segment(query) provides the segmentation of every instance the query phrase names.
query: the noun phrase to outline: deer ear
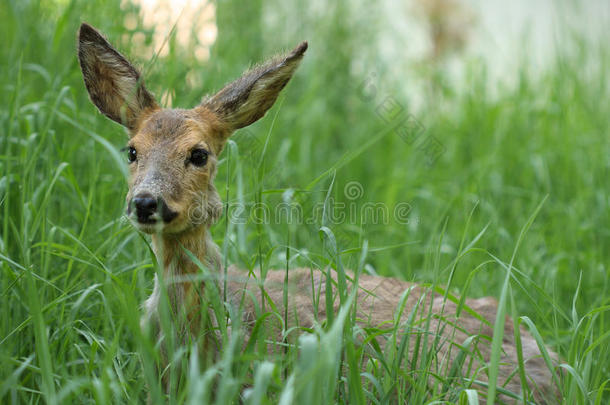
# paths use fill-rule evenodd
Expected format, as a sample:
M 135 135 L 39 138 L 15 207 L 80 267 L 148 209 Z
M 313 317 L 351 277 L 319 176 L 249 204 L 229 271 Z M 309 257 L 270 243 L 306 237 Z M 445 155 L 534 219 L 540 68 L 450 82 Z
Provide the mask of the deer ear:
M 122 124 L 131 130 L 135 129 L 140 114 L 145 110 L 159 108 L 153 96 L 145 88 L 136 69 L 117 51 L 110 45 L 98 31 L 84 22 L 80 27 L 78 39 L 78 56 L 86 87 L 91 100 L 102 113 L 111 119 Z
M 308 46 L 307 42 L 301 42 L 291 53 L 286 56 L 274 58 L 259 66 L 253 68 L 245 73 L 238 79 L 227 85 L 213 96 L 205 99 L 199 107 L 208 109 L 216 114 L 229 128 L 231 132 L 235 130 L 249 125 L 262 118 L 275 102 L 280 92 L 290 79 L 298 66 Z

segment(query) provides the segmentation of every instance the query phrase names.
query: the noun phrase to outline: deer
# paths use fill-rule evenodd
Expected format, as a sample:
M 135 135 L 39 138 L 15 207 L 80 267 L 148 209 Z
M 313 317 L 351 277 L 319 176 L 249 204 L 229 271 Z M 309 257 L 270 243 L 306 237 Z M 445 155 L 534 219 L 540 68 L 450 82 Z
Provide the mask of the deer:
M 183 314 L 181 324 L 185 334 L 196 337 L 213 336 L 212 325 L 198 321 L 198 314 L 209 310 L 201 307 L 206 281 L 188 277 L 199 274 L 202 265 L 216 275 L 217 284 L 226 286 L 225 300 L 232 305 L 241 305 L 246 340 L 257 315 L 255 310 L 266 300 L 275 304 L 279 311 L 290 314 L 288 322 L 310 325 L 328 318 L 328 308 L 338 312 L 341 303 L 335 291 L 326 292 L 340 281 L 336 271 L 329 269 L 294 268 L 288 271 L 268 270 L 261 287 L 256 283 L 248 283 L 249 274 L 233 266 L 223 267 L 220 253 L 210 234 L 210 228 L 221 216 L 223 206 L 218 192 L 213 184 L 223 147 L 232 133 L 261 119 L 272 106 L 297 69 L 308 47 L 308 42 L 302 42 L 290 52 L 255 66 L 211 96 L 204 97 L 200 104 L 191 109 L 162 108 L 145 86 L 138 70 L 92 26 L 82 22 L 78 34 L 78 59 L 90 100 L 104 116 L 126 127 L 129 138 L 126 149 L 129 172 L 128 191 L 126 197 L 126 216 L 137 230 L 150 235 L 162 280 L 155 275 L 153 291 L 143 305 L 142 325 L 157 325 L 158 331 L 160 298 L 165 285 L 172 313 Z M 422 307 L 429 318 L 428 340 L 438 342 L 438 354 L 448 362 L 455 361 L 460 351 L 453 342 L 464 342 L 472 336 L 489 337 L 476 340 L 476 347 L 471 348 L 471 370 L 477 370 L 477 380 L 487 381 L 486 366 L 490 359 L 490 343 L 499 303 L 492 297 L 463 300 L 469 311 L 461 311 L 457 303 L 423 285 L 375 275 L 362 274 L 356 279 L 351 271 L 347 280 L 349 290 L 356 297 L 358 322 L 364 325 L 380 325 L 394 319 L 397 307 L 403 296 L 402 321 Z M 535 338 L 520 325 L 517 335 L 514 322 L 506 315 L 497 382 L 503 389 L 521 395 L 527 385 L 537 403 L 557 401 L 557 386 Z M 222 347 L 204 344 L 201 356 L 213 357 Z M 283 305 L 284 283 L 287 273 L 289 277 L 288 309 Z M 517 370 L 520 355 L 525 365 L 526 380 L 520 378 Z M 319 288 L 319 305 L 313 304 L 312 285 Z M 510 402 L 515 400 L 500 394 L 497 398 Z M 379 343 L 382 348 L 389 343 L 380 336 Z M 330 273 L 333 283 L 324 283 Z M 486 387 L 475 387 L 483 395 Z M 405 326 L 404 333 L 413 333 Z M 411 345 L 409 351 L 417 350 Z

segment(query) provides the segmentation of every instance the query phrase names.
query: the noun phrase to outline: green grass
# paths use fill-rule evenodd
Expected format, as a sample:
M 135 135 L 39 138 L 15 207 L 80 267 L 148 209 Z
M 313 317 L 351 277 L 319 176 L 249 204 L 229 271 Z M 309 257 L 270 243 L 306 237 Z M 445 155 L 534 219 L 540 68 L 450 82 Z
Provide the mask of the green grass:
M 610 112 L 608 76 L 610 55 L 607 45 L 573 39 L 562 45 L 546 73 L 534 79 L 525 66 L 516 86 L 491 96 L 483 65 L 472 63 L 465 92 L 454 90 L 440 69 L 419 79 L 437 81 L 417 117 L 425 132 L 441 142 L 446 152 L 430 167 L 424 150 L 403 140 L 394 128 L 400 121 L 384 123 L 375 112 L 387 95 L 407 107 L 413 100 L 377 62 L 373 40 L 380 13 L 369 4 L 354 10 L 341 1 L 321 14 L 302 5 L 289 8 L 258 3 L 219 2 L 217 13 L 219 35 L 208 62 L 202 63 L 168 39 L 169 55 L 149 63 L 130 39 L 139 31 L 150 41 L 152 33 L 139 26 L 130 32 L 119 21 L 135 9 L 115 1 L 8 1 L 0 3 L 0 89 L 0 403 L 129 403 L 163 399 L 156 368 L 160 349 L 139 327 L 139 305 L 150 293 L 155 266 L 147 241 L 122 218 L 126 191 L 123 129 L 100 116 L 88 100 L 76 59 L 75 33 L 82 20 L 100 28 L 120 50 L 136 59 L 145 70 L 147 86 L 157 95 L 172 88 L 175 107 L 190 107 L 261 58 L 308 39 L 311 45 L 300 69 L 274 108 L 261 122 L 236 134 L 223 153 L 216 184 L 225 201 L 250 207 L 256 202 L 276 206 L 283 201 L 301 204 L 306 217 L 318 206 L 326 206 L 325 215 L 299 224 L 285 221 L 228 221 L 226 215 L 211 230 L 227 261 L 247 269 L 314 266 L 367 271 L 448 288 L 447 293 L 472 297 L 491 295 L 500 298 L 501 308 L 561 356 L 561 392 L 566 404 L 604 404 L 610 399 L 610 335 L 608 331 L 610 247 Z M 459 403 L 474 401 L 467 384 L 454 379 L 449 370 L 430 388 L 425 369 L 408 370 L 404 351 L 379 353 L 362 368 L 363 350 L 353 342 L 354 325 L 347 292 L 340 287 L 345 306 L 332 320 L 277 356 L 268 356 L 261 347 L 267 337 L 264 326 L 245 351 L 238 334 L 220 333 L 224 349 L 216 362 L 202 359 L 174 342 L 177 368 L 184 368 L 188 381 L 178 381 L 172 369 L 171 403 L 236 402 L 246 394 L 248 403 Z M 378 225 L 360 217 L 337 220 L 328 212 L 332 202 L 360 212 L 375 202 L 391 208 L 409 203 L 408 224 L 393 219 Z M 361 85 L 368 75 L 351 74 L 351 60 L 362 59 L 365 72 L 376 72 L 375 93 Z M 214 309 L 224 318 L 223 296 L 205 291 Z M 359 182 L 358 198 L 344 194 L 346 185 Z M 394 333 L 395 347 L 406 347 L 405 337 Z M 264 19 L 264 13 L 286 14 L 282 18 Z M 494 333 L 496 349 L 503 332 L 496 327 Z M 434 361 L 424 347 L 419 356 Z M 194 72 L 201 80 L 183 80 Z M 491 375 L 498 359 L 491 358 Z

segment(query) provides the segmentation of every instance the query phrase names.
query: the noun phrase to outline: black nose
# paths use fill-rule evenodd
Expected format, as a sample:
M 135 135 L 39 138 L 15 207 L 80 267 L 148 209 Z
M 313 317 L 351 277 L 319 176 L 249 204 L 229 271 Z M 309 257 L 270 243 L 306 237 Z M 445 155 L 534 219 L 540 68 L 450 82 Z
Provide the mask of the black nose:
M 158 204 L 157 200 L 152 195 L 148 194 L 138 194 L 132 199 L 132 203 L 136 210 L 138 221 L 143 222 L 155 222 L 155 220 L 150 218 L 157 210 Z

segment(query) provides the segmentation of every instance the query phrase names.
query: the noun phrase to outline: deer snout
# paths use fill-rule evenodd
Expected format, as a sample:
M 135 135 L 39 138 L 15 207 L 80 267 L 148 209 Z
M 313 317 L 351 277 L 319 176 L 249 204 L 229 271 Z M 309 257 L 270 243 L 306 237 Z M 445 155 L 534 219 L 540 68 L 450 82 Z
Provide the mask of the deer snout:
M 134 210 L 138 223 L 151 224 L 156 223 L 160 218 L 166 223 L 171 222 L 178 214 L 178 213 L 170 209 L 163 199 L 160 197 L 156 198 L 152 195 L 148 193 L 140 193 L 133 197 L 129 205 L 129 211 Z
M 136 196 L 132 199 L 132 203 L 135 209 L 136 214 L 139 222 L 149 223 L 150 222 L 157 222 L 153 217 L 157 210 L 158 204 L 156 199 L 152 195 L 148 194 L 141 194 Z

